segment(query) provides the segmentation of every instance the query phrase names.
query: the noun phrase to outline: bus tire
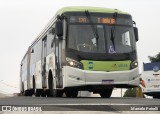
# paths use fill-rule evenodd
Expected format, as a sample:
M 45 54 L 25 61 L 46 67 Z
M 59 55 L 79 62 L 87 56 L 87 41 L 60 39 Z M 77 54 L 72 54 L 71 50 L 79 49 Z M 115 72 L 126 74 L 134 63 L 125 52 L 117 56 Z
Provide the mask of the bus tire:
M 40 90 L 38 89 L 36 89 L 35 95 L 36 97 L 40 97 Z
M 160 99 L 160 96 L 156 95 L 153 95 L 153 98 Z
M 53 80 L 53 76 L 51 71 L 49 71 L 48 85 L 49 90 L 47 96 L 52 97 L 56 97 L 57 95 L 57 91 L 58 90 L 54 89 L 53 85 L 54 87 Z
M 24 88 L 24 83 L 22 81 L 21 85 L 22 89 L 21 92 L 24 96 L 25 93 Z
M 36 88 L 35 77 L 33 75 L 33 95 L 38 96 L 37 92 L 38 94 L 38 92 Z
M 24 93 L 25 96 L 29 96 L 28 91 L 29 90 L 25 90 Z
M 71 98 L 69 97 L 76 98 L 78 95 L 78 91 L 76 90 L 67 89 L 66 91 L 65 89 L 65 93 L 66 97 L 68 97 Z
M 25 91 L 24 95 L 27 96 L 32 96 L 32 90 L 25 90 Z
M 63 90 L 57 90 L 57 94 L 56 97 L 62 97 L 62 96 L 64 92 Z
M 114 89 L 104 89 L 106 90 L 101 90 L 100 92 L 100 96 L 103 98 L 110 98 L 112 93 L 112 90 Z
M 46 91 L 42 89 L 41 92 L 41 97 L 46 97 L 47 93 Z

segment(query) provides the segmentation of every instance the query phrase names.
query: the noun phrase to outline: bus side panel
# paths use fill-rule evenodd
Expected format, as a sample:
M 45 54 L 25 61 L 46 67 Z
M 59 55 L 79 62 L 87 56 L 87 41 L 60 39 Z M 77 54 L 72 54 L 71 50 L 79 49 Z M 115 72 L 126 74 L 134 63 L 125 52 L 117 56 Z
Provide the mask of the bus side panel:
M 22 76 L 22 80 L 23 86 L 22 86 L 24 89 L 24 91 L 27 90 L 27 70 L 23 72 Z
M 31 51 L 30 64 L 30 80 L 31 88 L 33 88 L 33 75 L 35 79 L 36 88 L 38 89 L 42 89 L 42 76 L 41 72 L 42 74 L 41 67 L 41 58 L 42 44 L 42 40 L 40 40 L 37 42 L 31 47 Z
M 22 61 L 22 67 L 21 71 L 22 69 L 21 78 L 21 86 L 22 90 L 25 90 L 23 91 L 27 90 L 27 53 L 26 55 Z
M 47 89 L 48 87 L 48 81 L 49 71 L 51 71 L 52 72 L 53 80 L 54 87 L 57 87 L 56 86 L 56 82 L 55 69 L 55 54 L 53 52 L 49 54 L 46 58 L 46 62 L 47 62 L 46 66 L 46 70 L 47 74 L 46 73 L 47 83 Z M 55 88 L 53 88 L 55 89 L 57 88 Z
M 42 76 L 41 71 L 42 73 L 41 68 L 41 60 L 39 60 L 36 64 L 36 73 L 35 77 L 36 83 L 36 88 L 38 89 L 42 89 Z
M 22 86 L 23 86 L 22 81 L 22 64 L 21 62 L 20 69 L 20 78 L 19 83 L 20 93 L 23 92 L 24 92 L 24 90 Z
M 35 78 L 36 72 L 36 66 L 37 65 L 33 64 L 31 65 L 30 66 L 30 87 L 33 88 L 33 75 Z
M 47 49 L 46 64 L 46 79 L 47 89 L 49 89 L 48 86 L 48 81 L 49 71 L 53 72 L 52 73 L 53 79 L 53 84 L 57 83 L 55 81 L 55 53 L 54 55 L 55 49 L 55 42 L 54 37 L 55 39 L 55 33 L 50 32 L 51 29 L 52 31 L 52 28 L 48 31 L 47 36 Z M 53 29 L 54 27 L 56 25 L 53 25 Z

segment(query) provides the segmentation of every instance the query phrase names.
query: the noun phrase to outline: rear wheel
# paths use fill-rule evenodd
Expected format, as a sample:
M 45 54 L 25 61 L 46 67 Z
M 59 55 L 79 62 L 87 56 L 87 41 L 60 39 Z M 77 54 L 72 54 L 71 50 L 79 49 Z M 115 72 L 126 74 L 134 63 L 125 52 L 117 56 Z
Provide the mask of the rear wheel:
M 40 90 L 38 89 L 36 89 L 35 95 L 36 97 L 40 97 Z
M 36 95 L 37 91 L 35 81 L 34 75 L 33 77 L 33 95 L 37 96 Z
M 25 90 L 24 94 L 25 96 L 29 96 L 28 90 Z
M 25 90 L 24 95 L 27 96 L 32 96 L 33 92 L 33 90 Z
M 45 89 L 44 91 L 42 88 L 41 93 L 41 97 L 46 97 L 47 93 Z
M 110 98 L 112 93 L 112 90 L 114 89 L 104 89 L 106 90 L 101 90 L 100 92 L 100 96 L 103 98 Z

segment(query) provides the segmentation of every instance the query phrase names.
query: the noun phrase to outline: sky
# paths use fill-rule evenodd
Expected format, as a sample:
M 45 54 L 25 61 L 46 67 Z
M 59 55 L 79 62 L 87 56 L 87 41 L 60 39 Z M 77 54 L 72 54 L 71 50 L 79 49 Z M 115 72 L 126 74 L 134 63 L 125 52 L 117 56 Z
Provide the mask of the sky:
M 143 62 L 149 62 L 148 56 L 153 56 L 160 52 L 160 7 L 160 0 L 78 0 L 80 1 L 74 0 L 0 0 L 0 58 L 0 90 L 6 92 L 14 92 L 19 90 L 19 81 L 20 67 L 20 63 L 29 46 L 41 31 L 54 15 L 58 9 L 68 6 L 90 6 L 110 8 L 117 9 L 127 12 L 131 14 L 133 19 L 136 23 L 139 31 L 139 40 L 137 43 L 137 48 L 138 58 L 140 69 L 140 73 L 141 71 Z M 10 88 L 11 89 L 7 89 L 7 87 Z

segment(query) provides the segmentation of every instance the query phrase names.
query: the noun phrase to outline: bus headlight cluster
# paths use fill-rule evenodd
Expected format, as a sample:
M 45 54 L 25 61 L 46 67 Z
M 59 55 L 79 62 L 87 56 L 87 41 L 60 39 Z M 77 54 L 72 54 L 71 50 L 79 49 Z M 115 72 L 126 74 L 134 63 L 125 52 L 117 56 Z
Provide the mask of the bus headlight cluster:
M 83 69 L 83 67 L 82 63 L 79 62 L 70 58 L 66 58 L 66 65 L 77 68 L 82 69 Z
M 136 60 L 132 62 L 131 65 L 131 69 L 133 69 L 137 67 L 138 67 L 138 61 Z

